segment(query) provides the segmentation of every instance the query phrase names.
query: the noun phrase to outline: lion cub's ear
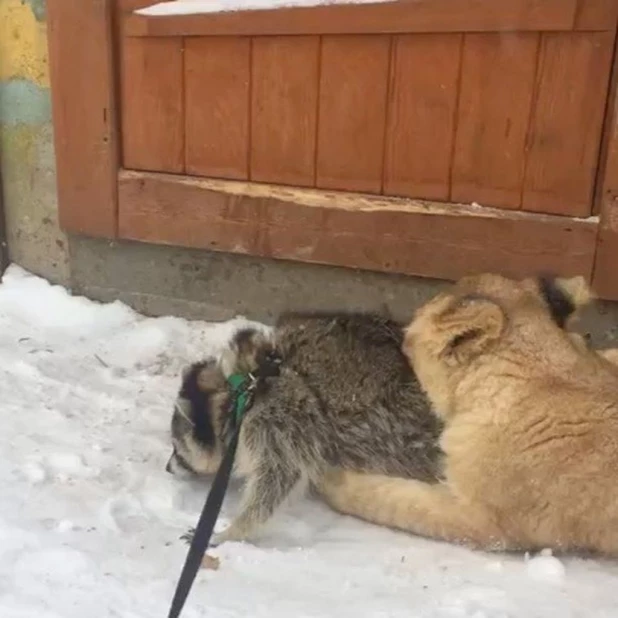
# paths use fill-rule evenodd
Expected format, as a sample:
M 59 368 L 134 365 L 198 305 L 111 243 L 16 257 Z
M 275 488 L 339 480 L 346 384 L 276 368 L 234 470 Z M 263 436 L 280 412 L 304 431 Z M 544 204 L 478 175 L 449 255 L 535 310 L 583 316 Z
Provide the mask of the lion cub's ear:
M 589 304 L 594 300 L 594 296 L 584 277 L 580 276 L 569 278 L 557 278 L 547 276 L 538 278 L 538 284 L 540 293 L 548 307 L 554 322 L 561 328 L 565 328 L 569 321 L 569 319 L 575 315 L 579 309 Z
M 489 298 L 477 295 L 467 295 L 459 298 L 436 319 L 437 332 L 444 338 L 441 344 L 443 358 L 450 364 L 464 364 L 487 350 L 494 342 L 498 340 L 504 331 L 507 320 L 503 310 L 496 302 Z

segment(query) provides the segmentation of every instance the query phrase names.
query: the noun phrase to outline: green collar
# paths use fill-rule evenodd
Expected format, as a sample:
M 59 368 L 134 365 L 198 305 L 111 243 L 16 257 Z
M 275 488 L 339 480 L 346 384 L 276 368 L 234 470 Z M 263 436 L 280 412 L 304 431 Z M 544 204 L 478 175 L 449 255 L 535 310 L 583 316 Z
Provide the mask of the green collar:
M 251 384 L 254 380 L 253 376 L 237 373 L 231 375 L 227 378 L 227 382 L 232 388 L 233 393 L 235 397 L 233 410 L 235 423 L 239 424 L 243 417 L 247 409 L 249 402 L 249 397 L 251 389 Z

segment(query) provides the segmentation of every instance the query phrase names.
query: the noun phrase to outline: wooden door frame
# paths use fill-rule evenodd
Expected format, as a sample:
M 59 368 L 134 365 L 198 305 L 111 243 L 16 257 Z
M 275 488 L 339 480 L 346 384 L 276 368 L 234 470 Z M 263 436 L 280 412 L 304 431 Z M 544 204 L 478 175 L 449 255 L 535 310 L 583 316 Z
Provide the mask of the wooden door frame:
M 561 274 L 581 273 L 590 278 L 602 297 L 618 301 L 618 276 L 612 276 L 618 262 L 618 105 L 614 89 L 608 108 L 602 180 L 599 221 L 476 208 L 467 206 L 311 191 L 284 191 L 279 187 L 135 172 L 121 169 L 115 14 L 120 2 L 125 10 L 152 3 L 144 0 L 48 0 L 48 25 L 60 224 L 66 232 L 98 237 L 132 239 L 367 269 L 452 279 L 482 265 L 513 275 L 531 271 L 537 261 Z M 617 14 L 614 0 L 565 0 L 573 4 L 572 29 L 587 30 Z M 364 14 L 371 5 L 320 7 L 321 14 L 333 11 Z M 470 238 L 458 236 L 457 227 L 472 222 L 480 231 L 472 248 Z M 317 234 L 321 241 L 306 255 L 298 243 Z M 132 28 L 152 28 L 152 22 L 141 18 L 130 21 Z M 288 214 L 292 203 L 302 215 L 291 221 Z M 543 243 L 554 247 L 554 255 L 544 254 Z M 175 27 L 189 28 L 187 20 L 177 21 Z M 410 258 L 401 259 L 402 252 L 410 252 Z M 432 0 L 444 4 L 454 0 Z M 529 244 L 522 248 L 521 237 Z M 558 0 L 547 0 L 548 7 Z
M 109 238 L 117 237 L 118 210 L 117 205 L 119 158 L 119 130 L 117 114 L 113 16 L 114 0 L 48 0 L 47 6 L 50 73 L 52 88 L 52 112 L 57 170 L 57 185 L 60 225 L 66 232 Z

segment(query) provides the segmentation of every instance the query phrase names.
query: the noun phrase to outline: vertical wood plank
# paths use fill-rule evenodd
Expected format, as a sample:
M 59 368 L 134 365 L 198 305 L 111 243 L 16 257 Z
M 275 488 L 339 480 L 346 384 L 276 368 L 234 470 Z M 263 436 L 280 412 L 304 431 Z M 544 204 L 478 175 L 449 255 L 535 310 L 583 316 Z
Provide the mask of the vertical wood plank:
M 117 236 L 117 195 L 118 139 L 112 56 L 111 0 L 81 0 L 77 2 L 67 2 L 63 0 L 48 0 L 47 7 L 52 106 L 57 174 L 57 184 L 60 226 L 70 232 L 95 236 L 112 237 Z
M 122 40 L 122 65 L 121 69 L 122 97 L 121 105 L 122 117 L 123 164 L 125 168 L 179 173 L 184 171 L 184 145 L 183 90 L 183 40 L 179 37 L 157 38 L 135 38 L 127 37 Z
M 603 194 L 605 178 L 607 170 L 607 164 L 610 159 L 610 150 L 613 146 L 612 140 L 613 136 L 610 129 L 612 125 L 614 109 L 613 108 L 613 102 L 618 91 L 618 30 L 614 32 L 614 48 L 612 54 L 613 58 L 610 78 L 608 86 L 608 93 L 603 122 L 598 166 L 594 182 L 592 213 L 593 216 L 598 216 L 602 210 L 603 202 Z
M 320 40 L 318 36 L 296 37 L 256 37 L 253 44 L 252 65 L 252 99 L 251 103 L 252 125 L 250 175 L 252 180 L 301 186 L 313 186 L 315 181 L 315 164 Z
M 613 33 L 583 33 L 543 34 L 540 54 L 536 103 L 531 125 L 531 133 L 523 196 L 523 209 L 530 211 L 583 217 L 591 214 L 594 185 L 599 154 L 603 119 L 609 79 Z
M 614 57 L 611 98 L 607 110 L 605 126 L 606 147 L 599 176 L 602 182 L 599 194 L 600 202 L 600 220 L 592 283 L 593 289 L 601 298 L 618 301 L 618 277 L 617 273 L 618 257 L 618 45 L 614 50 Z
M 616 22 L 618 18 L 618 2 L 615 0 L 579 0 L 575 17 L 574 30 L 600 30 L 602 29 L 611 30 L 616 27 Z
M 458 95 L 457 91 L 461 57 L 462 34 L 430 34 L 426 35 L 402 35 L 394 38 L 391 74 L 391 83 L 387 117 L 384 189 L 384 194 L 443 200 L 448 199 L 455 120 Z
M 251 52 L 251 39 L 244 37 L 202 37 L 185 39 L 186 136 L 186 166 L 188 174 L 193 174 L 241 180 L 249 178 L 250 102 L 251 78 L 250 74 Z
M 520 208 L 524 165 L 525 146 L 532 101 L 538 44 L 538 34 L 492 34 L 465 34 L 455 149 L 454 153 L 451 200 L 465 203 L 477 202 L 487 206 L 515 209 Z
M 616 271 L 618 262 L 618 138 L 618 126 L 615 122 L 613 127 L 614 137 L 607 168 L 606 180 L 603 191 L 603 196 L 594 272 L 592 286 L 596 294 L 603 299 L 618 301 L 618 276 Z
M 377 35 L 356 35 L 352 36 L 324 36 L 322 42 L 320 92 L 319 98 L 317 171 L 317 187 L 379 193 L 382 187 L 382 181 L 390 41 L 390 37 Z

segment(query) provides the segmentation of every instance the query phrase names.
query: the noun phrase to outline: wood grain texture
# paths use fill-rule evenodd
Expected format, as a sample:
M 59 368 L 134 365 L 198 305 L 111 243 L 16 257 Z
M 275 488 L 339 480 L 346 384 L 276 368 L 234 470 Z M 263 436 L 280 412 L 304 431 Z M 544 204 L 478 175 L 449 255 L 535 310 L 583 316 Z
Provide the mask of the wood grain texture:
M 575 30 L 586 30 L 590 31 L 597 30 L 606 30 L 610 31 L 615 28 L 618 18 L 618 2 L 615 0 L 578 0 L 578 5 L 574 25 Z
M 360 36 L 324 37 L 322 41 L 321 62 L 321 76 L 319 90 L 319 120 L 318 127 L 316 187 L 380 193 L 382 184 L 390 48 L 390 36 Z
M 315 181 L 316 138 L 318 101 L 320 43 L 319 37 L 256 37 L 253 43 L 252 68 L 252 99 L 251 103 L 252 127 L 250 173 L 252 180 L 312 187 Z
M 449 196 L 452 152 L 457 105 L 462 43 L 462 34 L 439 34 L 435 35 L 405 35 L 394 37 L 390 93 L 388 104 L 384 180 L 384 194 L 397 195 L 429 199 L 447 200 Z
M 536 103 L 531 124 L 530 142 L 523 196 L 523 208 L 528 211 L 584 217 L 590 215 L 601 140 L 603 117 L 606 103 L 613 39 L 613 33 L 582 33 L 572 34 L 543 34 L 542 39 L 537 84 Z
M 573 29 L 578 0 L 415 0 L 370 4 L 347 4 L 324 6 L 287 8 L 159 17 L 136 14 L 127 16 L 124 23 L 124 33 L 133 36 L 265 35 L 354 34 L 441 32 L 550 31 Z
M 535 77 L 538 34 L 465 34 L 462 61 L 460 95 L 453 165 L 451 198 L 456 201 L 513 209 L 520 208 L 525 158 L 525 149 Z
M 601 187 L 599 192 L 600 204 L 600 220 L 597 249 L 594 266 L 593 289 L 601 298 L 618 301 L 618 95 L 618 48 L 614 52 L 613 85 L 612 97 L 607 111 L 605 127 L 606 138 L 606 147 L 602 161 L 602 169 L 600 175 Z
M 469 273 L 492 270 L 516 276 L 547 270 L 565 275 L 591 275 L 597 225 L 588 221 L 574 221 L 559 217 L 466 207 L 401 199 L 286 188 L 263 184 L 208 180 L 157 174 L 121 172 L 119 183 L 120 209 L 120 237 L 129 239 L 364 269 L 443 278 L 456 278 Z
M 123 160 L 124 167 L 132 169 L 173 172 L 184 172 L 184 117 L 183 94 L 183 41 L 179 38 L 142 39 L 125 38 L 122 42 L 121 93 Z
M 250 106 L 250 77 L 251 39 L 234 37 L 218 38 L 201 38 L 188 38 L 185 42 L 186 170 L 191 174 L 234 179 L 247 179 L 249 174 Z
M 605 108 L 599 160 L 595 181 L 592 210 L 593 215 L 598 216 L 602 210 L 604 184 L 613 136 L 611 129 L 614 115 L 613 103 L 618 91 L 618 29 L 614 35 L 614 46 L 612 66 L 611 71 L 608 88 L 607 104 Z
M 115 3 L 116 9 L 117 14 L 129 13 L 150 6 L 153 4 L 152 0 L 111 0 Z
M 117 204 L 118 138 L 112 57 L 111 1 L 91 0 L 70 1 L 64 0 L 49 0 L 47 4 L 47 17 L 55 152 L 56 157 L 59 218 L 61 227 L 68 232 L 106 237 L 116 237 Z

